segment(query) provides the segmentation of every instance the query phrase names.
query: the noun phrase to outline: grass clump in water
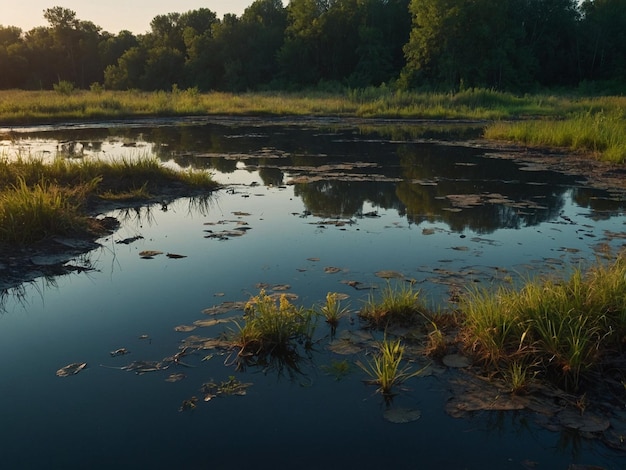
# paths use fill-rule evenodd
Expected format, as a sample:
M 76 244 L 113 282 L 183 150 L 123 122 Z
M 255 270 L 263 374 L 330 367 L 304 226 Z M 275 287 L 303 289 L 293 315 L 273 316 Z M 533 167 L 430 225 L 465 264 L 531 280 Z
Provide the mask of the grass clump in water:
M 379 299 L 377 299 L 374 293 L 370 293 L 364 307 L 359 311 L 359 316 L 371 326 L 377 328 L 384 328 L 388 325 L 393 323 L 400 324 L 410 324 L 418 317 L 422 316 L 428 312 L 427 308 L 421 299 L 421 291 L 414 288 L 413 284 L 409 283 L 398 283 L 392 286 L 390 282 L 383 288 Z
M 399 386 L 407 380 L 422 373 L 422 369 L 416 371 L 412 371 L 409 365 L 402 365 L 404 349 L 400 339 L 390 340 L 385 338 L 377 344 L 378 351 L 365 363 L 358 361 L 356 363 L 363 371 L 371 377 L 370 383 L 378 385 L 377 391 L 382 394 L 385 398 L 391 398 L 393 395 L 393 388 Z
M 465 316 L 462 335 L 466 349 L 490 370 L 496 370 L 515 390 L 523 389 L 530 378 L 538 377 L 546 379 L 568 390 L 577 391 L 592 372 L 600 372 L 610 358 L 623 354 L 626 343 L 626 258 L 622 253 L 613 264 L 599 264 L 584 273 L 577 268 L 568 280 L 530 280 L 518 291 L 508 287 L 501 287 L 493 293 L 485 289 L 472 291 L 463 298 L 459 307 Z
M 328 292 L 326 298 L 326 302 L 319 308 L 320 314 L 325 318 L 326 324 L 327 322 L 334 331 L 337 327 L 341 318 L 345 316 L 349 312 L 349 308 L 341 306 L 340 294 L 333 292 Z
M 316 325 L 315 320 L 316 316 L 314 312 L 292 304 L 284 293 L 277 298 L 266 294 L 262 289 L 258 295 L 253 297 L 247 302 L 243 319 L 243 324 L 237 324 L 237 330 L 234 334 L 233 341 L 240 350 L 239 357 L 255 357 L 265 358 L 269 356 L 282 356 L 286 357 L 297 353 L 298 344 L 302 344 L 308 349 L 311 345 Z

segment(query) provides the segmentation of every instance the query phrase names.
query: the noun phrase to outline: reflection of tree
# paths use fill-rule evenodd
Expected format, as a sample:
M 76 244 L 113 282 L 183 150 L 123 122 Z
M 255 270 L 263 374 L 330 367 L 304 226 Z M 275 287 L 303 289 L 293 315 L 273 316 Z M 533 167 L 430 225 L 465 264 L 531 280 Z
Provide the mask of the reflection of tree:
M 102 141 L 146 142 L 152 145 L 155 155 L 164 161 L 172 160 L 180 166 L 230 173 L 236 171 L 238 162 L 244 162 L 250 171 L 258 170 L 264 185 L 285 185 L 285 175 L 314 177 L 314 182 L 295 185 L 294 190 L 311 212 L 322 217 L 331 216 L 351 217 L 361 212 L 365 201 L 383 209 L 395 209 L 411 223 L 444 222 L 454 231 L 470 229 L 480 233 L 488 233 L 502 227 L 515 228 L 532 225 L 556 218 L 564 206 L 564 193 L 576 178 L 547 171 L 521 171 L 513 160 L 484 157 L 484 150 L 467 147 L 415 142 L 427 135 L 443 136 L 445 129 L 437 128 L 429 132 L 426 126 L 408 126 L 364 128 L 359 132 L 348 125 L 326 123 L 323 128 L 315 125 L 278 124 L 274 122 L 247 121 L 243 119 L 230 122 L 206 122 L 196 123 L 184 121 L 152 126 L 61 130 L 36 135 L 70 143 L 81 143 L 96 149 Z M 609 198 L 597 199 L 598 190 L 578 187 L 570 195 L 578 204 L 602 211 L 618 210 L 624 205 Z M 475 199 L 471 205 L 457 201 L 470 196 Z M 351 167 L 356 161 L 368 164 Z M 465 127 L 454 131 L 463 134 Z
M 554 184 L 567 182 L 569 178 L 555 173 L 521 172 L 512 160 L 486 159 L 476 150 L 467 148 L 420 145 L 399 147 L 400 162 L 404 181 L 397 185 L 396 195 L 406 205 L 408 219 L 417 223 L 425 220 L 446 222 L 453 231 L 461 231 L 468 228 L 480 233 L 488 233 L 503 227 L 514 228 L 536 224 L 556 217 L 563 206 L 563 192 L 556 192 Z M 468 207 L 455 207 L 447 196 L 452 195 L 480 196 L 497 195 L 502 197 L 485 199 L 499 199 L 503 202 L 488 202 Z

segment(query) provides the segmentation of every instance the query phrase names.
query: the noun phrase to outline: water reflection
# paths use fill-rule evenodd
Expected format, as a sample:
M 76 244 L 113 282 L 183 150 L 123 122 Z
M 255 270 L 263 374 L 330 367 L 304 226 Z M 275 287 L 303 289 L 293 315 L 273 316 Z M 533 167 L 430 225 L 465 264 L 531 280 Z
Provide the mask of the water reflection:
M 309 212 L 320 217 L 355 217 L 362 213 L 366 203 L 384 209 L 394 209 L 412 224 L 443 222 L 455 233 L 470 230 L 485 234 L 503 228 L 517 228 L 533 226 L 549 220 L 556 220 L 563 209 L 566 194 L 578 204 L 602 215 L 623 210 L 622 198 L 584 187 L 576 177 L 545 170 L 520 171 L 520 167 L 514 160 L 493 158 L 485 150 L 456 145 L 439 145 L 441 139 L 460 139 L 476 136 L 479 126 L 405 124 L 353 125 L 327 122 L 323 127 L 278 121 L 241 120 L 224 123 L 211 121 L 200 124 L 184 122 L 159 122 L 147 127 L 139 125 L 36 131 L 26 134 L 12 134 L 12 142 L 24 146 L 31 138 L 34 142 L 55 141 L 61 154 L 76 157 L 111 155 L 137 156 L 138 148 L 155 155 L 164 162 L 171 162 L 179 166 L 207 169 L 220 176 L 238 173 L 257 174 L 263 186 L 295 185 L 294 194 L 301 198 Z

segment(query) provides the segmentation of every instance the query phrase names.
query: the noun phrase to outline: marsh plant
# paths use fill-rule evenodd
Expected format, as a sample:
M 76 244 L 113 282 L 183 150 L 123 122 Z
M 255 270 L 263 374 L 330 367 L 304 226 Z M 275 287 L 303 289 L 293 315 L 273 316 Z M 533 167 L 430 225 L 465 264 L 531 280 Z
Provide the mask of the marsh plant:
M 268 295 L 262 289 L 258 295 L 253 297 L 247 302 L 242 324 L 237 323 L 237 329 L 234 333 L 233 342 L 240 350 L 238 355 L 243 357 L 250 356 L 286 355 L 296 352 L 298 345 L 302 344 L 306 348 L 311 347 L 312 339 L 316 325 L 316 316 L 314 311 L 296 306 L 289 301 L 286 295 L 282 294 L 278 298 Z
M 429 311 L 421 299 L 421 290 L 415 289 L 413 284 L 409 283 L 397 283 L 393 285 L 389 282 L 382 290 L 379 299 L 373 291 L 369 295 L 364 306 L 359 312 L 359 316 L 371 326 L 377 328 L 384 328 L 388 325 L 393 323 L 400 324 L 408 324 L 413 322 L 416 318 L 421 317 Z
M 325 319 L 326 323 L 328 323 L 334 331 L 338 325 L 341 318 L 345 316 L 349 312 L 349 308 L 341 305 L 340 294 L 334 292 L 328 292 L 326 296 L 326 302 L 319 309 L 321 314 Z
M 569 390 L 577 390 L 588 373 L 602 369 L 604 360 L 617 354 L 623 354 L 626 343 L 626 259 L 622 253 L 612 264 L 597 264 L 585 273 L 580 269 L 575 269 L 569 279 L 531 279 L 519 290 L 502 286 L 493 292 L 486 289 L 470 291 L 459 305 L 465 316 L 462 335 L 467 350 L 488 368 L 502 371 L 514 383 L 519 382 L 516 376 L 521 378 L 540 375 Z
M 389 340 L 386 337 L 376 345 L 378 350 L 372 357 L 364 363 L 360 361 L 355 362 L 363 371 L 371 377 L 370 383 L 378 385 L 377 391 L 387 399 L 392 397 L 394 387 L 398 387 L 407 380 L 421 374 L 423 370 L 411 371 L 411 365 L 403 365 L 403 357 L 405 349 L 400 339 Z
M 156 159 L 148 157 L 114 162 L 92 161 L 82 161 L 76 162 L 58 158 L 49 163 L 39 160 L 18 157 L 12 160 L 0 157 L 0 199 L 0 242 L 20 244 L 32 243 L 52 236 L 101 231 L 96 220 L 87 216 L 87 204 L 98 199 L 126 200 L 133 199 L 148 199 L 153 191 L 161 191 L 165 188 L 209 191 L 217 186 L 206 172 L 179 172 L 162 166 Z

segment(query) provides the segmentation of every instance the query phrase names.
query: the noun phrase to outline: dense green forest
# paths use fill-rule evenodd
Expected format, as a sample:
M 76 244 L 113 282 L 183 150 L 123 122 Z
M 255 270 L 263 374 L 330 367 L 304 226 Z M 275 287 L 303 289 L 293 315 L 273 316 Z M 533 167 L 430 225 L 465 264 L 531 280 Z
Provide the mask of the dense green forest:
M 113 35 L 92 22 L 78 19 L 74 11 L 56 6 L 42 12 L 49 25 L 26 31 L 14 26 L 0 26 L 0 88 L 49 89 L 62 82 L 86 89 L 116 89 L 169 90 L 173 87 L 229 91 L 283 89 L 385 86 L 446 90 L 480 87 L 520 92 L 546 87 L 584 87 L 587 91 L 602 90 L 622 94 L 626 89 L 626 0 L 462 0 L 290 0 L 286 6 L 281 0 L 256 0 L 239 16 L 227 13 L 221 20 L 208 8 L 153 17 L 150 31 L 139 36 L 125 30 Z

